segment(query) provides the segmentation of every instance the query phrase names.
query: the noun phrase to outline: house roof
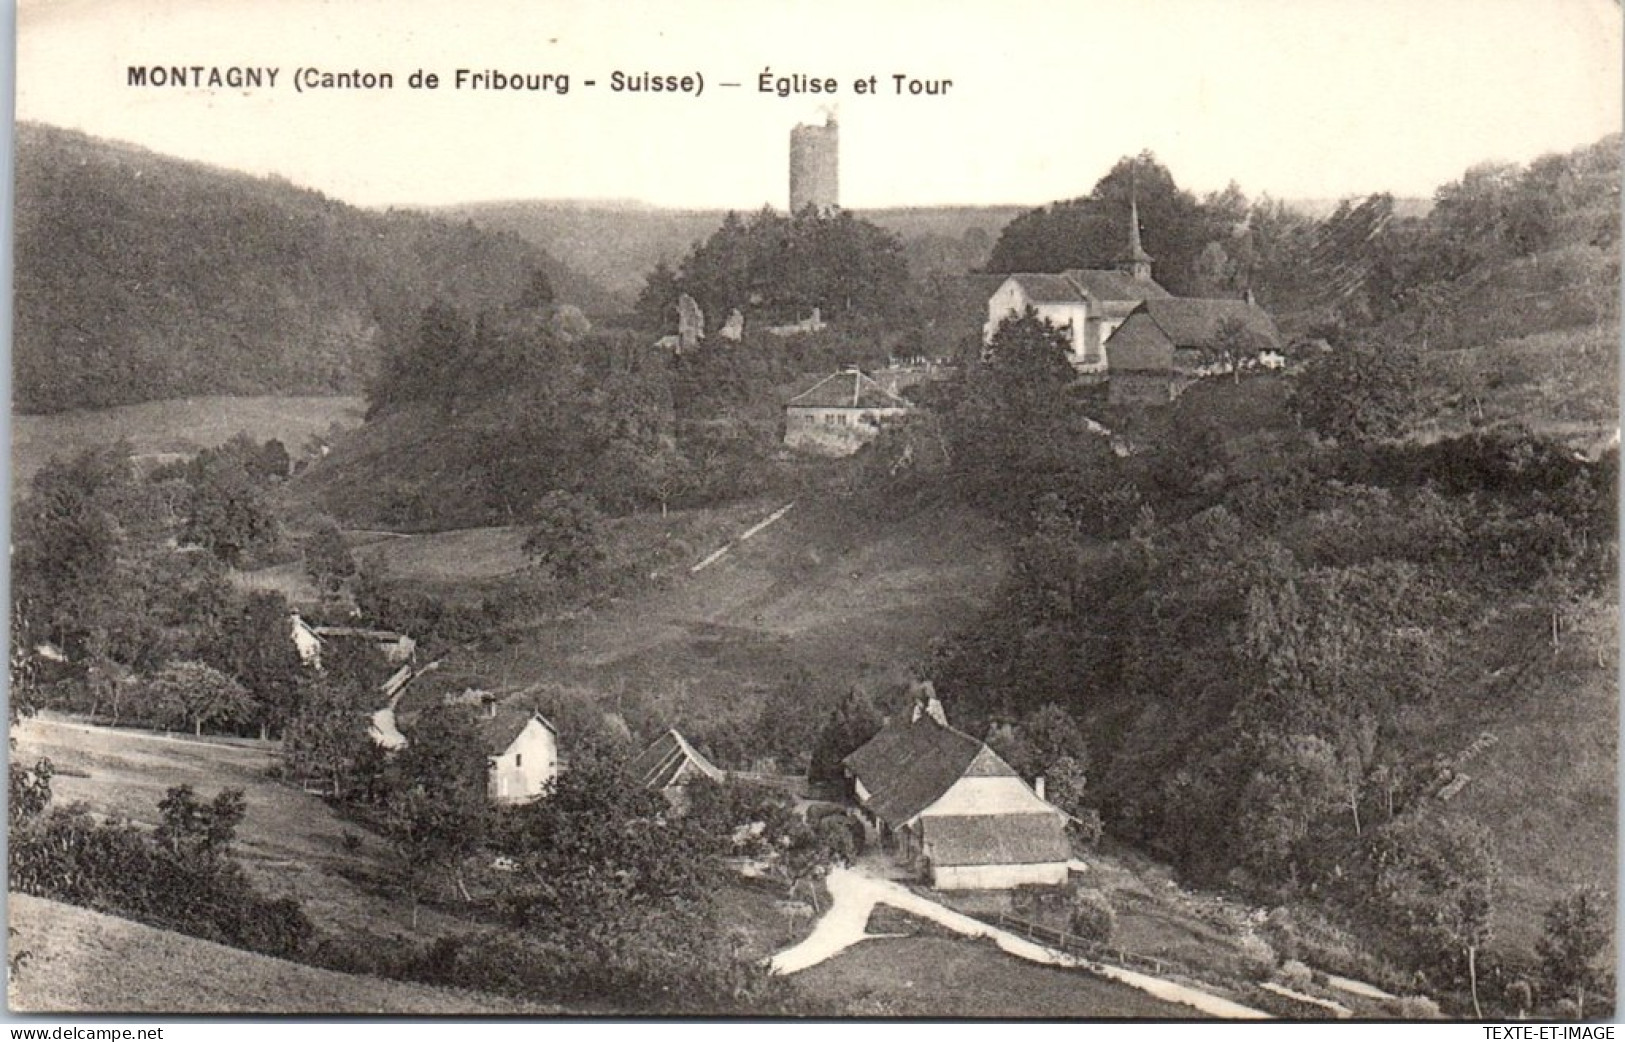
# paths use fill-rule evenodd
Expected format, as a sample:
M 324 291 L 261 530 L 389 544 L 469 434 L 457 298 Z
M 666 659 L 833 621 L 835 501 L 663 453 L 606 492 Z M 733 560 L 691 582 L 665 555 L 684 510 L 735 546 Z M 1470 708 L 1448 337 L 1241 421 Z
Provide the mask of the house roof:
M 1051 303 L 1088 303 L 1109 312 L 1113 303 L 1131 305 L 1122 309 L 1125 314 L 1131 306 L 1148 299 L 1165 299 L 1170 297 L 1169 292 L 1153 280 L 1139 280 L 1122 271 L 1113 269 L 1069 269 L 1058 274 L 1042 273 L 1018 273 L 1008 276 L 1019 285 L 1029 302 L 1036 304 Z
M 1169 298 L 1154 300 L 1148 299 L 1138 307 L 1119 331 L 1127 342 L 1142 335 L 1155 337 L 1177 349 L 1216 347 L 1221 330 L 1228 323 L 1239 323 L 1258 351 L 1280 347 L 1280 334 L 1271 316 L 1255 304 L 1237 299 Z M 1130 321 L 1136 325 L 1136 330 L 1130 330 Z
M 628 764 L 628 772 L 642 787 L 659 791 L 685 780 L 695 772 L 716 781 L 722 781 L 724 773 L 690 745 L 678 731 L 671 729 L 664 734 Z
M 1042 864 L 1068 861 L 1071 856 L 1071 847 L 1064 833 L 1065 819 L 1060 813 L 990 814 L 968 816 L 930 816 L 922 819 L 922 840 L 933 866 Z
M 952 727 L 943 725 L 922 714 L 917 721 L 890 724 L 843 761 L 869 791 L 868 809 L 894 827 L 905 824 L 937 800 L 962 777 L 1018 777 L 1015 771 L 984 743 Z
M 381 642 L 395 642 L 405 639 L 404 635 L 393 631 L 344 626 L 317 626 L 311 631 L 322 638 L 353 638 Z
M 526 708 L 498 706 L 493 716 L 481 717 L 477 724 L 481 742 L 487 755 L 498 756 L 506 752 L 534 718 L 556 735 L 557 729 L 537 711 Z
M 873 379 L 854 368 L 830 375 L 788 401 L 788 407 L 812 408 L 911 408 L 908 401 L 888 391 Z

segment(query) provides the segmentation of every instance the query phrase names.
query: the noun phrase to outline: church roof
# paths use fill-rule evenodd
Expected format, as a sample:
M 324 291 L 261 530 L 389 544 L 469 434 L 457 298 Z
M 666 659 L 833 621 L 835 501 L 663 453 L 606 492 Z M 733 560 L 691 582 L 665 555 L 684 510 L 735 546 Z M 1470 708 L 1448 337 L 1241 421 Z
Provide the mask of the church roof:
M 790 399 L 788 408 L 851 408 L 858 409 L 911 408 L 910 402 L 885 389 L 873 379 L 854 368 L 830 375 L 800 394 Z
M 1169 292 L 1153 280 L 1139 280 L 1122 271 L 1113 269 L 1070 269 L 1060 273 L 1017 273 L 1010 276 L 1021 288 L 1028 301 L 1035 304 L 1060 303 L 1089 303 L 1104 309 L 1117 302 L 1136 304 L 1142 300 L 1168 298 Z

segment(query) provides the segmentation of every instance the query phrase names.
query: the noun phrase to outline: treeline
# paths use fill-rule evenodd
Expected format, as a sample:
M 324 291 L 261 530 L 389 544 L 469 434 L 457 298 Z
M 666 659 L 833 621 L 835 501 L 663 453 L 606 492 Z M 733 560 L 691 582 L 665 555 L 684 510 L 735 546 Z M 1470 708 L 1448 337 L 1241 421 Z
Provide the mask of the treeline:
M 612 306 L 607 295 L 519 237 L 418 214 L 365 212 L 284 182 L 225 172 L 37 124 L 18 127 L 13 362 L 15 407 L 25 412 L 48 412 L 199 394 L 359 393 L 376 370 L 379 340 L 403 324 L 410 326 L 426 300 L 438 295 L 474 308 L 512 299 L 541 271 L 566 299 L 586 308 Z
M 1620 140 L 1615 136 L 1567 153 L 1546 155 L 1525 166 L 1485 163 L 1438 190 L 1426 216 L 1403 216 L 1389 194 L 1346 200 L 1331 214 L 1318 219 L 1265 196 L 1249 201 L 1236 185 L 1200 198 L 1176 185 L 1171 173 L 1149 153 L 1122 159 L 1086 196 L 1027 212 L 1009 223 L 995 244 L 987 268 L 994 273 L 1113 266 L 1126 250 L 1131 195 L 1137 201 L 1145 247 L 1155 259 L 1154 277 L 1179 296 L 1235 296 L 1250 288 L 1289 333 L 1340 340 L 1355 331 L 1387 323 L 1404 332 L 1431 333 L 1432 346 L 1457 346 L 1549 328 L 1583 324 L 1616 312 Z M 1539 257 L 1546 262 L 1522 272 L 1520 263 Z

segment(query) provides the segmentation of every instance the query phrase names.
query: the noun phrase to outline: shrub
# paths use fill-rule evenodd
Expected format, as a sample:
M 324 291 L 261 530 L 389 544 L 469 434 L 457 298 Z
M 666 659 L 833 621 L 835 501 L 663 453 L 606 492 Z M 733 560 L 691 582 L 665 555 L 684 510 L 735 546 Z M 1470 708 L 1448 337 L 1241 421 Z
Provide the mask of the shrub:
M 1089 940 L 1104 943 L 1110 942 L 1115 932 L 1116 922 L 1115 910 L 1103 892 L 1092 889 L 1079 889 L 1071 899 L 1069 926 L 1072 933 Z
M 1441 1019 L 1441 1013 L 1436 1001 L 1424 996 L 1408 996 L 1400 999 L 1397 1005 L 1397 1013 L 1400 1018 L 1406 1020 L 1436 1020 Z

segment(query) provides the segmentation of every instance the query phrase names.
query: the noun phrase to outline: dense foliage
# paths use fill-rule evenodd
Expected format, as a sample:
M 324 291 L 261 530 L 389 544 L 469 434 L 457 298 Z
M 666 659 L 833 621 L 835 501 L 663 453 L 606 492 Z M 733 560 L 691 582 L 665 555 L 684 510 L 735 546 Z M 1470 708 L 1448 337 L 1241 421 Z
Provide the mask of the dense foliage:
M 466 306 L 481 307 L 519 296 L 540 272 L 564 298 L 592 308 L 605 302 L 605 295 L 537 248 L 512 235 L 484 232 L 473 225 L 408 213 L 370 214 L 281 181 L 249 178 L 91 139 L 68 131 L 24 125 L 17 138 L 16 267 L 13 373 L 16 408 L 26 412 L 50 412 L 199 394 L 356 393 L 375 369 L 379 340 L 413 319 L 425 299 L 437 293 Z
M 707 319 L 707 334 L 713 333 L 736 307 L 752 323 L 798 322 L 819 307 L 824 319 L 899 318 L 904 305 L 908 271 L 900 241 L 894 235 L 846 211 L 819 213 L 811 209 L 789 217 L 765 208 L 748 220 L 729 212 L 719 229 L 691 250 L 674 271 L 663 263 L 651 273 L 637 303 L 639 318 L 648 329 L 666 332 L 676 330 L 675 307 L 679 294 L 687 293 L 698 303 Z

